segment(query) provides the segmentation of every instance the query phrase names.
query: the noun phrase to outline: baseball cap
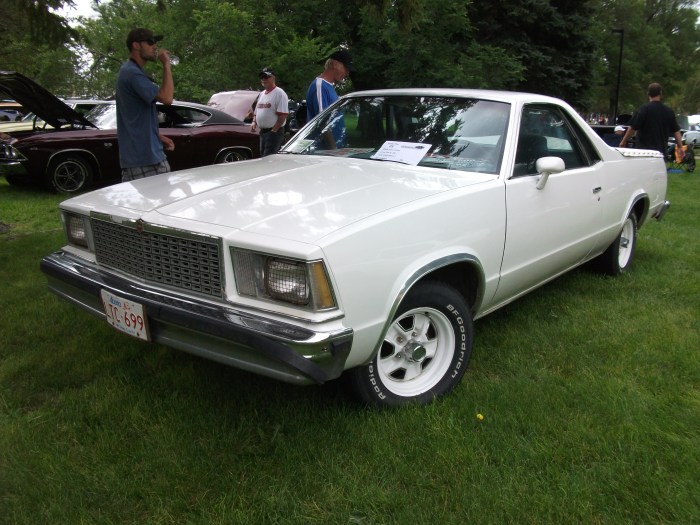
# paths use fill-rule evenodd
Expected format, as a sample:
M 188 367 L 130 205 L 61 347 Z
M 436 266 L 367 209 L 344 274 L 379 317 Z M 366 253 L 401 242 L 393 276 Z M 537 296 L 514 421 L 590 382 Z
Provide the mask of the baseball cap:
M 276 76 L 274 72 L 269 68 L 264 68 L 259 74 L 259 76 L 262 80 L 264 78 L 268 78 L 272 76 Z
M 150 41 L 157 42 L 163 39 L 163 35 L 154 35 L 153 32 L 148 29 L 142 28 L 133 28 L 129 33 L 126 40 L 127 48 L 131 51 L 131 45 L 135 42 Z
M 617 126 L 614 128 L 614 132 L 622 131 L 626 131 L 626 128 L 623 126 Z
M 331 54 L 328 58 L 338 61 L 345 65 L 349 71 L 353 71 L 352 62 L 352 57 L 348 51 L 342 50 L 338 50 Z

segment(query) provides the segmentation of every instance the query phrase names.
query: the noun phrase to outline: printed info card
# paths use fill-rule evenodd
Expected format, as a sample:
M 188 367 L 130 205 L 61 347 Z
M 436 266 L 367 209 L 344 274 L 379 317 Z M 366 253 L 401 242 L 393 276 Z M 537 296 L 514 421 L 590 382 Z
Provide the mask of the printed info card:
M 420 161 L 427 153 L 430 148 L 430 144 L 417 143 L 393 141 L 387 141 L 382 146 L 371 158 L 375 159 L 393 161 L 413 165 L 417 165 Z

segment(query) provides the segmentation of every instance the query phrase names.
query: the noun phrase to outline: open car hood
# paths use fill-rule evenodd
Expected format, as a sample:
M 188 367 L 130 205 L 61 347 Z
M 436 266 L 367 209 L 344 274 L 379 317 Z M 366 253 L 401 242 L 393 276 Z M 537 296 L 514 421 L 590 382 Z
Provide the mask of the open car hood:
M 207 103 L 207 105 L 220 110 L 244 122 L 252 111 L 260 92 L 247 90 L 238 90 L 236 91 L 220 92 L 212 95 Z
M 73 126 L 96 128 L 90 121 L 71 108 L 50 92 L 32 80 L 19 73 L 11 71 L 0 71 L 0 90 L 24 106 L 27 110 L 32 112 L 53 127 L 57 129 Z

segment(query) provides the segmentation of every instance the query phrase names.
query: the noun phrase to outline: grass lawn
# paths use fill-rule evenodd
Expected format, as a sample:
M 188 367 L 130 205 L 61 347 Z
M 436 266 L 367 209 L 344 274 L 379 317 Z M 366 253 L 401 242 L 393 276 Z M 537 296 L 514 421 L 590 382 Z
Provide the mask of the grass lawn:
M 664 221 L 647 223 L 641 230 L 633 270 L 616 280 L 577 270 L 476 323 L 476 340 L 470 368 L 455 392 L 428 407 L 376 412 L 356 404 L 337 383 L 303 388 L 274 382 L 163 347 L 137 342 L 49 293 L 38 267 L 40 258 L 63 245 L 56 206 L 61 196 L 0 184 L 0 506 L 0 524 L 437 524 L 691 524 L 700 522 L 700 174 L 670 174 L 669 197 L 673 204 Z

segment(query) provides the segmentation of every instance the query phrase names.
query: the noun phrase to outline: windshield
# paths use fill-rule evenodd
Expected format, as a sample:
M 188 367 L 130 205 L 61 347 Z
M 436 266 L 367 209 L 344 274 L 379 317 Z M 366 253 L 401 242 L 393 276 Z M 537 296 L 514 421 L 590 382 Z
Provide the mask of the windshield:
M 485 100 L 450 97 L 398 96 L 352 97 L 342 100 L 316 119 L 284 148 L 283 152 L 301 154 L 349 157 L 409 164 L 447 169 L 498 174 L 500 167 L 505 133 L 510 110 L 510 104 Z
M 104 104 L 98 105 L 91 109 L 85 116 L 86 119 L 95 125 L 99 129 L 117 129 L 116 109 L 116 105 L 108 103 L 109 104 Z

